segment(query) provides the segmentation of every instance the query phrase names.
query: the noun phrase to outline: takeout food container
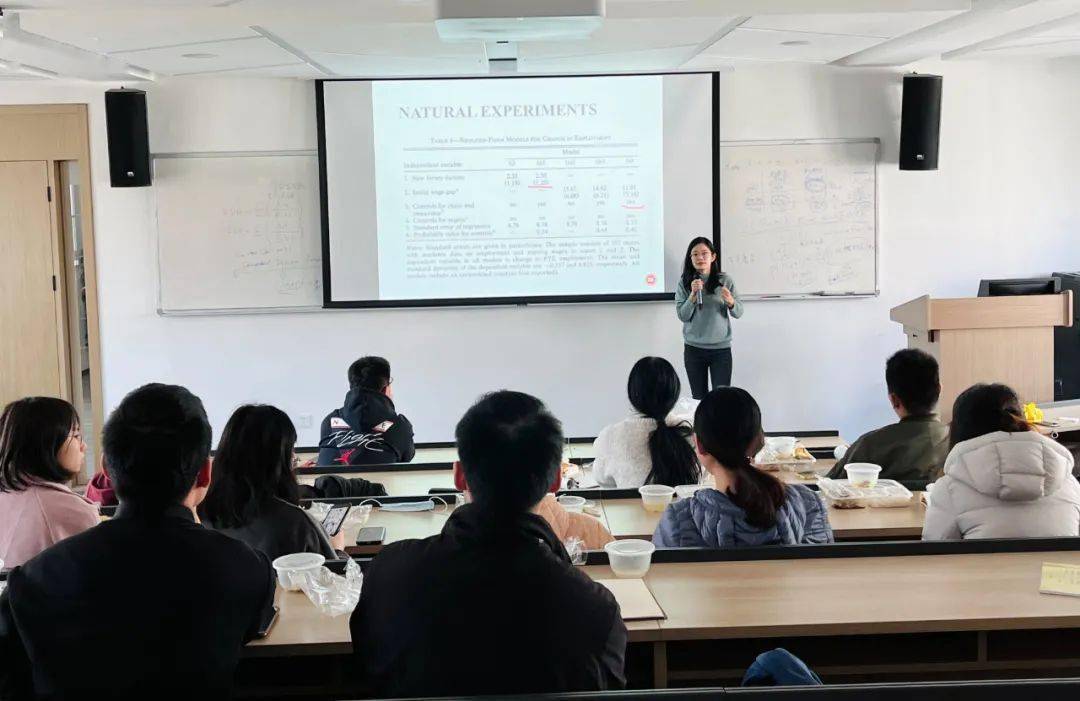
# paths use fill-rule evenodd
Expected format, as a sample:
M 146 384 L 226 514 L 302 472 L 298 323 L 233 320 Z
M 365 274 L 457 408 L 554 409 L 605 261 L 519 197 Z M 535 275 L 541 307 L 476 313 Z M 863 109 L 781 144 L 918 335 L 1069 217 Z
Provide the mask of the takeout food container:
M 271 564 L 277 573 L 279 583 L 282 588 L 289 591 L 300 591 L 301 583 L 308 573 L 315 575 L 326 561 L 323 555 L 316 553 L 295 553 L 277 557 Z
M 914 497 L 912 492 L 895 480 L 879 479 L 873 488 L 855 487 L 847 480 L 837 480 L 826 478 L 820 478 L 818 484 L 820 492 L 827 504 L 836 508 L 893 507 L 904 507 L 909 505 Z
M 816 459 L 792 437 L 766 437 L 764 446 L 755 456 L 753 462 L 755 466 L 766 471 L 813 472 Z
M 617 578 L 642 578 L 647 572 L 651 564 L 651 558 L 655 548 L 654 544 L 650 541 L 636 539 L 614 540 L 605 545 L 610 567 Z
M 642 498 L 644 507 L 647 511 L 662 512 L 672 500 L 675 494 L 675 488 L 664 485 L 643 485 L 638 491 Z
M 864 488 L 872 488 L 877 484 L 879 475 L 882 468 L 876 464 L 866 463 L 850 463 L 844 467 L 848 481 L 853 487 Z

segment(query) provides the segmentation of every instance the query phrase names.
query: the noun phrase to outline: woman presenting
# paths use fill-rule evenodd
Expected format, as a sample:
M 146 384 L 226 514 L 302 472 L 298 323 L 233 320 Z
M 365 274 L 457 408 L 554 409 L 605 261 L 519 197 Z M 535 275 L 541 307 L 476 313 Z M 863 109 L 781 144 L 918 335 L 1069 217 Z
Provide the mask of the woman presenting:
M 684 349 L 684 362 L 693 397 L 701 400 L 709 390 L 709 373 L 712 388 L 730 385 L 732 372 L 731 340 L 732 334 L 730 319 L 742 317 L 743 306 L 731 277 L 719 271 L 718 260 L 714 246 L 708 238 L 698 237 L 689 243 L 675 298 L 677 316 L 683 323 Z

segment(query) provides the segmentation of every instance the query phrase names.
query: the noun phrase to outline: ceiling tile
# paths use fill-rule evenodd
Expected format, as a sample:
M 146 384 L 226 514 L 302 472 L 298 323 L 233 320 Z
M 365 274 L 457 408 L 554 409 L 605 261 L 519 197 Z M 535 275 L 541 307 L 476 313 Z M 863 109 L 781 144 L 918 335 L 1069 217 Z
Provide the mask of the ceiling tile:
M 740 27 L 722 38 L 706 50 L 705 55 L 712 56 L 776 61 L 827 62 L 862 50 L 881 42 L 878 38 L 750 29 Z M 785 42 L 801 42 L 794 45 L 785 45 Z
M 297 62 L 297 58 L 271 42 L 261 37 L 246 39 L 211 42 L 175 47 L 115 53 L 114 57 L 143 67 L 158 73 L 169 75 L 263 66 L 278 66 Z M 185 57 L 184 54 L 208 54 L 208 57 Z
M 144 10 L 119 10 L 107 13 L 58 11 L 54 12 L 24 12 L 19 15 L 24 30 L 92 51 L 107 53 L 252 36 L 253 32 L 240 22 L 229 22 L 204 11 L 182 11 L 172 7 L 167 11 Z
M 879 13 L 778 15 L 761 15 L 755 16 L 741 26 L 750 29 L 764 29 L 887 38 L 898 36 L 941 21 L 958 13 L 958 11 Z
M 641 20 L 607 20 L 588 40 L 551 42 L 530 42 L 521 45 L 519 55 L 534 57 L 555 57 L 594 54 L 626 53 L 642 50 L 664 49 L 678 46 L 695 45 L 701 42 L 735 18 L 732 17 L 689 19 L 684 18 Z
M 523 58 L 519 63 L 519 72 L 558 72 L 569 73 L 615 71 L 620 72 L 666 70 L 678 68 L 684 63 L 695 48 L 696 44 L 671 48 L 616 52 L 607 54 L 591 54 L 575 56 Z
M 476 56 L 480 50 L 480 42 L 458 43 L 441 42 L 433 23 L 341 23 L 335 24 L 298 22 L 285 25 L 269 25 L 265 27 L 294 46 L 302 47 L 306 52 L 335 53 L 350 55 L 378 55 L 432 58 L 462 56 Z
M 488 69 L 479 46 L 477 46 L 473 57 L 419 57 L 372 55 L 349 55 L 315 52 L 309 52 L 309 57 L 343 77 L 368 77 L 466 75 L 481 73 L 487 74 Z

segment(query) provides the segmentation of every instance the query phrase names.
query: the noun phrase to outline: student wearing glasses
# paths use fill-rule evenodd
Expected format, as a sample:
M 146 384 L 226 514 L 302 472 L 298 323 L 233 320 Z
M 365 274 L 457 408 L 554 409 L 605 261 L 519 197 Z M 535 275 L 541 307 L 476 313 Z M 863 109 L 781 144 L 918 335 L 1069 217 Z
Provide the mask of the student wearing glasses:
M 717 253 L 712 241 L 704 237 L 692 239 L 687 249 L 682 273 L 675 294 L 677 317 L 683 322 L 684 362 L 693 398 L 702 399 L 709 390 L 710 374 L 712 389 L 731 385 L 732 365 L 732 330 L 731 319 L 742 317 L 743 307 L 731 275 L 720 272 Z
M 67 485 L 82 469 L 86 448 L 82 436 L 79 418 L 73 406 L 64 400 L 46 397 L 30 397 L 10 403 L 0 416 L 0 558 L 8 568 L 19 566 L 56 542 L 89 529 L 99 522 L 98 507 L 72 491 Z

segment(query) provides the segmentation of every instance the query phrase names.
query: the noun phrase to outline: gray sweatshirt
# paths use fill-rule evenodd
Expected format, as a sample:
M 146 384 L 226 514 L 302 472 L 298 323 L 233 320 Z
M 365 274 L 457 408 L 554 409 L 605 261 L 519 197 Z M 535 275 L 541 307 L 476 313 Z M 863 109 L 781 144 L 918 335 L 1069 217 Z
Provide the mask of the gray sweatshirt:
M 676 290 L 675 303 L 678 317 L 683 323 L 683 334 L 686 345 L 704 349 L 717 349 L 730 348 L 732 339 L 730 319 L 742 317 L 743 305 L 731 276 L 721 272 L 720 277 L 720 286 L 711 294 L 703 290 L 703 307 L 699 310 L 696 305 L 696 295 L 691 295 L 680 279 Z M 721 287 L 727 287 L 735 299 L 734 307 L 729 309 L 721 295 Z

